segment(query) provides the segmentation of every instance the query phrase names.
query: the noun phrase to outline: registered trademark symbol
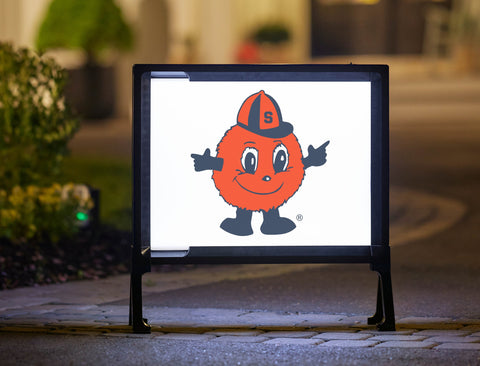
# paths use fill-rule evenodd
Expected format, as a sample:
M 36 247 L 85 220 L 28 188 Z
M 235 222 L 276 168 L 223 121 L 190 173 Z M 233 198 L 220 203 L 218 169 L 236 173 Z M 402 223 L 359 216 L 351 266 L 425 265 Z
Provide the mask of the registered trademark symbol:
M 303 215 L 302 214 L 298 214 L 296 217 L 297 222 L 298 221 L 302 221 L 303 219 Z

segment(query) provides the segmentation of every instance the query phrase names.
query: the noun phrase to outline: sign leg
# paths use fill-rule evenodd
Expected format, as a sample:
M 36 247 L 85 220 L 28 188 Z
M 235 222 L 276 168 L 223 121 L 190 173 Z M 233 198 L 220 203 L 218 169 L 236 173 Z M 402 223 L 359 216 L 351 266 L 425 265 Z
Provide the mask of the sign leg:
M 368 324 L 371 325 L 376 324 L 379 330 L 388 331 L 395 331 L 395 322 L 393 298 L 393 294 L 391 280 L 391 275 L 389 270 L 386 271 L 376 270 L 378 274 L 378 285 L 377 294 L 376 311 L 374 315 L 368 319 Z
M 143 318 L 142 291 L 142 275 L 151 269 L 144 253 L 143 254 L 138 246 L 132 245 L 131 277 L 130 286 L 130 296 L 129 319 L 129 325 L 132 326 L 134 333 L 150 333 L 151 329 L 150 325 L 148 325 L 147 320 Z
M 377 272 L 378 276 L 376 311 L 374 315 L 368 319 L 368 324 L 376 324 L 379 330 L 390 331 L 395 331 L 395 321 L 391 275 L 390 256 L 390 248 L 383 246 L 372 246 L 372 254 L 374 258 L 373 262 L 371 264 L 371 270 Z
M 377 297 L 376 306 L 376 310 L 375 314 L 371 317 L 369 317 L 367 323 L 370 325 L 374 325 L 378 324 L 382 321 L 384 316 L 383 309 L 383 305 L 382 286 L 380 277 L 378 278 Z
M 393 295 L 390 270 L 379 272 L 379 282 L 381 283 L 383 308 L 384 312 L 384 319 L 382 323 L 377 324 L 378 330 L 391 331 L 395 331 L 395 319 L 394 312 Z
M 143 318 L 142 297 L 142 274 L 132 272 L 131 276 L 130 295 L 129 326 L 130 324 L 133 328 L 134 333 L 151 333 L 151 327 L 147 323 L 147 319 Z

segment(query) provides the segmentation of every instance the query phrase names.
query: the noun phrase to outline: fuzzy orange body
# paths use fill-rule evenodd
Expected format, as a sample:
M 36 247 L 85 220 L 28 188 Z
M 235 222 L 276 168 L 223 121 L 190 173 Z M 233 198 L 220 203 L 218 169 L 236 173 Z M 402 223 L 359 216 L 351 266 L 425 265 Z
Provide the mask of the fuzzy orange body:
M 293 196 L 300 186 L 306 173 L 302 160 L 302 151 L 297 139 L 293 132 L 282 138 L 273 138 L 261 136 L 251 132 L 239 125 L 235 125 L 227 131 L 217 147 L 217 157 L 223 159 L 223 166 L 221 171 L 214 170 L 212 177 L 216 187 L 226 202 L 236 207 L 252 211 L 267 211 L 280 206 Z

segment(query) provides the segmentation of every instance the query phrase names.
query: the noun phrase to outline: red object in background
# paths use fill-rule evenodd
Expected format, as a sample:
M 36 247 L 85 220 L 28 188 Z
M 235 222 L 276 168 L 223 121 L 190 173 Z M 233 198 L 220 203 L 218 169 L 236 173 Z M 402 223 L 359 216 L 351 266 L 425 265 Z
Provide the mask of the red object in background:
M 239 49 L 237 53 L 237 62 L 242 63 L 256 63 L 260 62 L 260 55 L 259 48 L 258 44 L 252 41 L 246 41 L 240 45 Z

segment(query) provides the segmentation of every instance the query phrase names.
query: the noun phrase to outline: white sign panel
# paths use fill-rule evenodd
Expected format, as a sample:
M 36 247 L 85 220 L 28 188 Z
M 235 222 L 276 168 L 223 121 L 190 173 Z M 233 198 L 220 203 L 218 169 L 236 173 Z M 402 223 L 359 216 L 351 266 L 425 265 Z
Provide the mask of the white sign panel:
M 194 246 L 268 246 L 371 245 L 371 82 L 260 82 L 190 81 L 186 79 L 153 78 L 151 82 L 150 181 L 150 237 L 152 250 L 186 250 Z

